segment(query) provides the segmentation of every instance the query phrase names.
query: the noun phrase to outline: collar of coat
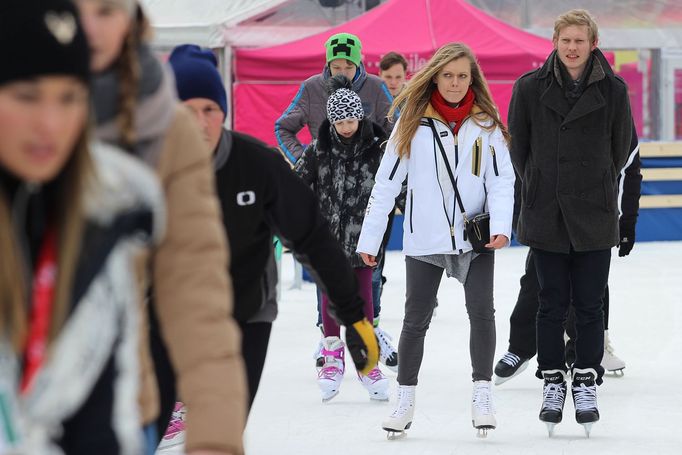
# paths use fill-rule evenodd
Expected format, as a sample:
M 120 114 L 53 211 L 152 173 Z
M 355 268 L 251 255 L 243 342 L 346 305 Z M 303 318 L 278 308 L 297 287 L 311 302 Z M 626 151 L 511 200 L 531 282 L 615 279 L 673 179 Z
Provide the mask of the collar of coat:
M 381 126 L 375 123 L 368 118 L 364 118 L 360 123 L 361 132 L 360 133 L 361 149 L 365 149 L 374 142 L 378 142 L 380 144 L 387 139 L 386 134 Z M 325 119 L 321 125 L 319 130 L 317 139 L 319 148 L 321 150 L 331 150 L 334 141 L 330 132 L 331 124 L 328 119 Z
M 481 110 L 481 108 L 477 104 L 473 104 L 470 115 L 465 118 L 462 122 L 463 123 L 471 117 L 476 117 L 477 124 L 482 124 L 486 122 L 489 118 L 487 114 Z M 436 110 L 433 106 L 429 103 L 422 117 L 427 118 L 432 118 L 441 122 L 445 125 L 448 125 L 448 123 Z
M 600 49 L 596 48 L 592 53 L 594 59 L 592 71 L 586 85 L 588 86 L 607 77 L 615 77 L 611 67 Z M 555 49 L 549 56 L 544 64 L 536 74 L 536 78 L 543 79 L 553 75 L 561 86 L 562 82 L 560 71 L 558 65 L 560 61 L 557 56 L 557 52 Z

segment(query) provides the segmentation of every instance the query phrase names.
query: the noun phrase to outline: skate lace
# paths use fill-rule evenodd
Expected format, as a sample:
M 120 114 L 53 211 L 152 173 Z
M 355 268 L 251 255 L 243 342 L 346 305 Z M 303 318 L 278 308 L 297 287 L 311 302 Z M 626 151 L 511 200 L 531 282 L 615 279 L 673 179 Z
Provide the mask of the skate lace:
M 184 421 L 186 412 L 184 406 L 180 405 L 181 406 L 176 405 L 175 409 L 172 414 L 171 420 L 164 436 L 164 439 L 173 438 L 176 434 L 185 430 L 185 423 Z
M 565 387 L 564 383 L 560 384 L 549 383 L 545 385 L 543 392 L 543 407 L 545 410 L 558 411 L 562 411 L 563 405 L 565 398 Z
M 320 370 L 318 374 L 318 378 L 323 379 L 334 379 L 335 375 L 343 373 L 341 369 L 334 365 L 329 365 L 324 367 Z
M 392 356 L 395 352 L 395 350 L 391 344 L 392 337 L 380 328 L 378 326 L 375 331 L 380 348 L 380 357 L 384 360 Z
M 593 410 L 597 408 L 597 404 L 596 385 L 588 386 L 584 384 L 580 384 L 579 386 L 573 386 L 573 393 L 575 404 L 575 408 L 577 412 L 582 411 Z
M 472 401 L 475 408 L 482 414 L 486 415 L 494 413 L 494 408 L 492 400 L 492 396 L 489 384 L 475 384 L 474 389 Z
M 614 355 L 614 349 L 607 337 L 604 347 L 604 350 L 609 353 L 609 354 Z
M 505 363 L 512 367 L 516 366 L 521 360 L 522 359 L 518 356 L 510 352 L 506 352 L 501 360 Z
M 411 400 L 407 397 L 400 391 L 398 393 L 398 400 L 397 405 L 390 417 L 393 418 L 400 418 L 404 416 L 409 410 L 411 406 Z
M 373 368 L 366 376 L 369 378 L 374 382 L 375 382 L 384 378 L 384 376 L 379 368 Z

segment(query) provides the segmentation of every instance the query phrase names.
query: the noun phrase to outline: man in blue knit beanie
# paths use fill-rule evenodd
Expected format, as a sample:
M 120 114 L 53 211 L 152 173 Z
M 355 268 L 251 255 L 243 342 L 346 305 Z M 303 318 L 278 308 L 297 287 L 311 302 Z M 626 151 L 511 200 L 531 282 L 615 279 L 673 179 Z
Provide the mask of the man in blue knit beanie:
M 215 182 L 231 253 L 230 272 L 233 280 L 234 300 L 233 314 L 242 332 L 242 353 L 246 367 L 250 398 L 249 408 L 255 399 L 264 365 L 272 324 L 277 314 L 276 286 L 277 272 L 274 260 L 272 239 L 275 234 L 297 255 L 297 259 L 313 271 L 317 281 L 329 295 L 334 316 L 346 327 L 346 344 L 358 372 L 368 372 L 377 365 L 379 350 L 372 326 L 364 316 L 363 309 L 364 302 L 359 295 L 355 275 L 345 255 L 321 214 L 316 196 L 303 180 L 293 173 L 285 159 L 278 152 L 252 137 L 224 128 L 223 124 L 227 110 L 226 96 L 212 52 L 193 45 L 183 45 L 174 49 L 169 60 L 176 77 L 177 91 L 182 102 L 194 111 L 208 144 L 214 152 Z
M 220 74 L 217 68 L 217 59 L 211 50 L 201 48 L 195 45 L 187 44 L 176 47 L 172 52 L 169 58 L 169 62 L 175 74 L 178 96 L 184 103 L 194 111 L 207 142 L 212 150 L 216 149 L 223 133 L 223 124 L 228 111 L 226 91 Z

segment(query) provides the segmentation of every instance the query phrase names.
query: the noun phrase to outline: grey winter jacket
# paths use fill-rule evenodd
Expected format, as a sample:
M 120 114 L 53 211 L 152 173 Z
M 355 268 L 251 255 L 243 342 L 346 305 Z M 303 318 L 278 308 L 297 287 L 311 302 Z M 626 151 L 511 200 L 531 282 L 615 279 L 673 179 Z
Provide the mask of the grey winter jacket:
M 632 133 L 632 120 L 626 84 L 614 74 L 602 53 L 596 48 L 592 69 L 584 92 L 571 109 L 563 89 L 555 50 L 542 67 L 521 77 L 514 86 L 508 117 L 511 136 L 511 157 L 516 170 L 523 180 L 521 208 L 518 224 L 518 241 L 526 245 L 555 253 L 568 253 L 572 247 L 576 252 L 609 249 L 618 243 L 617 179 L 629 156 Z
M 321 125 L 326 119 L 326 104 L 328 97 L 325 83 L 332 76 L 329 69 L 326 65 L 322 73 L 311 77 L 302 83 L 292 102 L 275 124 L 275 134 L 279 147 L 293 164 L 303 154 L 303 147 L 295 135 L 304 127 L 308 126 L 312 138 L 316 139 Z M 383 81 L 375 75 L 367 74 L 362 63 L 352 83 L 352 88 L 361 98 L 365 116 L 377 123 L 383 128 L 386 134 L 390 134 L 393 125 L 386 119 L 393 99 Z
M 296 164 L 295 170 L 318 196 L 322 215 L 329 223 L 331 232 L 338 240 L 354 268 L 366 266 L 356 251 L 366 209 L 374 184 L 374 179 L 383 155 L 382 145 L 387 138 L 381 126 L 365 118 L 360 124 L 360 128 L 352 144 L 342 144 L 329 121 L 325 119 L 320 127 L 318 137 L 305 151 Z

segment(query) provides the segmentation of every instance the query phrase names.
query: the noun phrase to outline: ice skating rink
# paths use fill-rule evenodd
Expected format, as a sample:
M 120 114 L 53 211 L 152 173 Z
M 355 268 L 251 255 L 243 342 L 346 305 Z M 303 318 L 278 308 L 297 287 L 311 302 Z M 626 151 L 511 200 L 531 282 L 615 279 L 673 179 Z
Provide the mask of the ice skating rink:
M 320 336 L 315 324 L 315 287 L 306 282 L 301 290 L 291 290 L 294 272 L 291 255 L 285 253 L 283 260 L 280 314 L 274 326 L 267 360 L 260 389 L 249 420 L 245 438 L 247 455 L 266 455 L 282 453 L 301 455 L 365 454 L 369 455 L 522 454 L 679 454 L 682 446 L 682 390 L 679 385 L 682 375 L 682 242 L 656 243 L 638 243 L 629 257 L 619 258 L 614 248 L 610 282 L 611 302 L 610 335 L 617 354 L 627 362 L 624 377 L 607 377 L 598 392 L 602 420 L 593 426 L 591 439 L 586 439 L 582 427 L 575 422 L 573 405 L 569 395 L 564 412 L 564 421 L 556 427 L 554 437 L 549 439 L 544 425 L 537 417 L 541 401 L 541 381 L 534 377 L 535 359 L 522 375 L 494 389 L 498 426 L 486 439 L 478 439 L 471 423 L 471 372 L 468 343 L 469 330 L 461 285 L 454 279 L 443 279 L 439 294 L 440 305 L 427 336 L 417 395 L 416 413 L 407 438 L 389 442 L 379 423 L 391 412 L 395 398 L 395 374 L 384 369 L 392 380 L 392 394 L 390 403 L 371 402 L 357 379 L 351 362 L 347 363 L 346 376 L 338 396 L 326 404 L 321 403 L 312 355 Z M 527 251 L 525 247 L 506 248 L 496 254 L 495 301 L 497 325 L 496 361 L 507 349 L 509 317 L 515 303 Z M 392 251 L 387 257 L 385 273 L 388 279 L 382 301 L 382 326 L 393 336 L 396 346 L 401 327 L 405 288 L 404 255 Z

